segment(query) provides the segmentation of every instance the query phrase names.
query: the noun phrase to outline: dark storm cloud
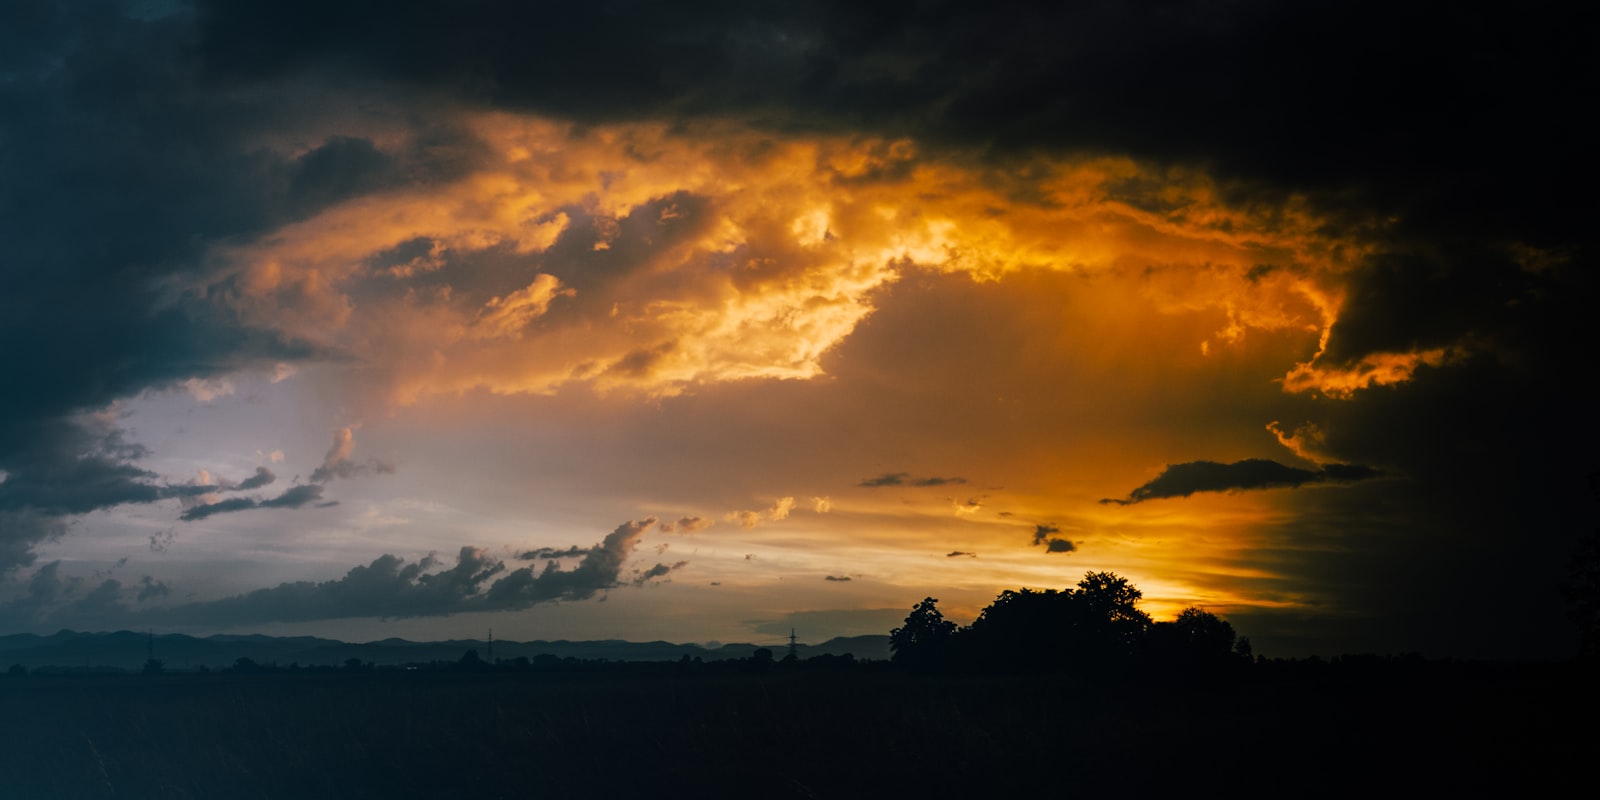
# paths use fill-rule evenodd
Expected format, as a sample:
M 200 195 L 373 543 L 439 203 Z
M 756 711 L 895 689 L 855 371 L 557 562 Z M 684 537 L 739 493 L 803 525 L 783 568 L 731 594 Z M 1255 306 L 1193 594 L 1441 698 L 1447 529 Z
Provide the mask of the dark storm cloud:
M 184 521 L 194 521 L 207 518 L 216 514 L 241 511 L 259 507 L 259 501 L 249 498 L 240 497 L 221 500 L 215 503 L 198 505 L 184 510 L 180 515 L 180 519 Z
M 832 582 L 847 582 L 852 580 L 852 578 L 848 576 L 841 576 L 827 575 L 825 577 L 825 581 Z
M 377 149 L 369 139 L 345 136 L 332 136 L 321 146 L 300 157 L 294 165 L 288 188 L 288 199 L 291 205 L 298 207 L 317 208 L 327 206 L 352 197 L 399 185 L 403 182 L 404 175 L 395 170 L 396 158 Z
M 171 595 L 168 583 L 146 576 L 134 590 L 113 579 L 103 579 L 85 592 L 86 579 L 61 575 L 61 562 L 51 562 L 36 571 L 21 594 L 0 610 L 5 622 L 14 626 L 146 626 L 150 624 L 216 626 L 354 618 L 403 618 L 483 611 L 507 611 L 556 600 L 583 600 L 614 586 L 641 586 L 681 569 L 689 562 L 657 563 L 622 578 L 622 566 L 655 519 L 624 523 L 584 553 L 580 563 L 565 571 L 550 563 L 542 571 L 522 570 L 506 571 L 506 565 L 477 547 L 462 547 L 454 564 L 440 570 L 443 563 L 431 555 L 412 563 L 394 555 L 383 555 L 329 582 L 296 581 L 216 600 L 132 611 L 123 595 L 130 594 L 141 604 Z
M 579 557 L 587 553 L 589 549 L 578 546 L 574 546 L 564 549 L 552 548 L 548 547 L 527 551 L 518 557 L 523 560 L 543 560 Z
M 240 482 L 233 489 L 240 491 L 246 491 L 256 489 L 273 483 L 276 479 L 275 474 L 265 467 L 257 467 L 254 475 Z
M 1297 488 L 1306 484 L 1333 481 L 1350 481 L 1368 479 L 1382 475 L 1379 471 L 1359 465 L 1330 464 L 1316 471 L 1293 468 L 1267 459 L 1247 459 L 1229 464 L 1207 461 L 1201 461 L 1170 465 L 1155 478 L 1132 491 L 1126 499 L 1105 498 L 1099 501 L 1104 504 L 1130 505 L 1148 500 L 1191 496 L 1199 492 L 1226 492 L 1278 488 Z
M 5 477 L 0 483 L 0 573 L 33 563 L 33 548 L 39 543 L 59 537 L 67 531 L 70 517 L 105 507 L 131 503 L 149 503 L 185 492 L 185 488 L 160 485 L 155 474 L 123 459 L 121 454 L 140 455 L 135 448 L 121 446 L 119 431 L 94 430 L 98 423 L 85 424 L 71 419 L 33 419 L 31 427 L 21 418 L 4 419 L 4 407 L 13 396 L 27 392 L 0 391 L 0 467 Z M 0 349 L 0 362 L 12 351 L 29 348 Z
M 65 596 L 72 593 L 78 584 L 82 583 L 82 578 L 65 578 L 60 575 L 61 560 L 56 560 L 42 566 L 30 577 L 24 594 L 12 602 L 12 609 L 33 612 L 53 605 Z
M 959 551 L 952 551 L 946 555 L 951 558 L 958 557 L 977 557 L 977 554 L 973 552 Z
M 210 484 L 191 483 L 189 484 L 164 486 L 160 490 L 160 495 L 164 497 L 175 497 L 181 500 L 190 500 L 194 498 L 212 494 L 222 491 L 229 491 L 235 488 L 224 483 L 216 485 Z
M 499 2 L 464 4 L 321 3 L 206 0 L 196 52 L 214 78 L 253 84 L 334 71 L 453 95 L 479 104 L 589 119 L 743 113 L 783 126 L 866 128 L 1003 147 L 1058 147 L 1129 152 L 1147 158 L 1205 161 L 1230 171 L 1303 187 L 1342 187 L 1373 174 L 1444 201 L 1460 186 L 1562 188 L 1557 168 L 1580 143 L 1583 90 L 1594 73 L 1580 12 L 1557 2 L 1526 5 L 1515 15 L 1473 15 L 1447 3 L 1311 2 L 1166 2 L 1151 4 L 996 2 L 977 8 L 955 0 L 868 4 L 813 0 L 776 4 L 703 2 L 554 5 Z M 1529 162 L 1520 176 L 1483 154 L 1521 146 Z
M 298 621 L 359 616 L 400 617 L 452 613 L 461 609 L 483 581 L 503 568 L 499 563 L 487 560 L 479 551 L 464 547 L 455 567 L 438 573 L 425 572 L 438 564 L 431 556 L 410 564 L 396 556 L 385 554 L 366 565 L 354 567 L 340 579 L 322 582 L 291 582 L 220 600 L 154 609 L 146 614 L 153 621 L 175 624 L 256 624 L 274 621 Z
M 1068 540 L 1056 538 L 1050 538 L 1046 543 L 1046 553 L 1063 553 L 1072 552 L 1076 550 L 1075 544 Z
M 179 16 L 148 20 L 127 18 L 114 3 L 14 3 L 5 5 L 0 62 L 0 240 L 7 242 L 7 256 L 0 268 L 0 339 L 26 345 L 0 348 L 0 369 L 8 384 L 0 399 L 0 517 L 18 509 L 58 519 L 125 503 L 146 503 L 165 495 L 156 476 L 134 464 L 143 454 L 80 416 L 141 391 L 313 355 L 312 347 L 244 326 L 199 297 L 170 289 L 199 267 L 198 257 L 209 241 L 265 229 L 280 219 L 286 164 L 247 144 L 261 115 L 199 86 L 185 43 L 191 41 L 192 20 Z M 30 562 L 39 528 L 0 520 L 0 571 Z
M 315 484 L 306 484 L 290 487 L 276 497 L 260 501 L 259 506 L 265 508 L 298 508 L 320 501 L 323 495 L 323 487 Z
M 68 616 L 86 619 L 103 619 L 125 613 L 126 608 L 121 601 L 123 587 L 120 581 L 108 578 L 102 581 L 88 592 L 70 604 L 65 611 Z
M 317 484 L 305 484 L 290 487 L 275 497 L 262 500 L 242 497 L 227 498 L 214 503 L 198 505 L 186 509 L 179 515 L 182 521 L 195 521 L 218 514 L 235 512 L 258 508 L 300 508 L 321 500 L 324 491 L 322 486 Z
M 0 572 L 20 566 L 27 566 L 35 562 L 33 547 L 39 543 L 57 539 L 66 532 L 68 526 L 65 522 L 54 516 L 28 509 L 20 511 L 0 511 Z
M 650 517 L 643 520 L 623 523 L 587 552 L 579 563 L 569 571 L 559 570 L 554 563 L 547 563 L 542 571 L 536 572 L 529 566 L 511 572 L 488 589 L 481 601 L 491 609 L 523 608 L 542 602 L 559 599 L 582 600 L 617 584 L 622 563 L 632 551 L 643 534 L 657 522 L 657 518 Z
M 163 581 L 157 580 L 147 575 L 141 578 L 140 588 L 136 598 L 141 604 L 147 600 L 165 597 L 170 594 L 170 587 Z
M 507 572 L 504 562 L 491 557 L 482 548 L 462 547 L 453 566 L 436 572 L 441 563 L 433 555 L 411 563 L 388 553 L 365 565 L 352 568 L 343 578 L 322 582 L 291 582 L 220 600 L 165 607 L 142 612 L 136 621 L 166 624 L 231 625 L 364 617 L 398 618 L 523 609 L 543 602 L 587 599 L 600 592 L 625 584 L 642 585 L 684 567 L 687 562 L 653 565 L 622 581 L 622 566 L 645 532 L 657 522 L 654 518 L 623 523 L 585 553 L 581 562 L 566 571 L 549 562 L 539 572 L 527 567 Z M 61 592 L 51 583 L 40 591 L 51 596 L 31 605 L 44 606 Z

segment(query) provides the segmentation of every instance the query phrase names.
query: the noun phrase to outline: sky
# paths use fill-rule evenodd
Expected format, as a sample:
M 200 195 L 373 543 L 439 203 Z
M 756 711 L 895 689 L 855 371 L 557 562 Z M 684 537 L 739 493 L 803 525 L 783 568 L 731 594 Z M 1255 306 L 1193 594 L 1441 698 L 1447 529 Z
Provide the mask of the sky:
M 1589 392 L 1595 163 L 1584 113 L 1595 93 L 1592 26 L 1557 3 L 1477 12 L 1442 3 L 667 2 L 21 2 L 0 7 L 0 581 L 0 630 L 308 633 L 350 640 L 476 638 L 778 642 L 888 632 L 926 595 L 964 624 L 1005 589 L 1070 587 L 1091 570 L 1128 577 L 1158 620 L 1194 605 L 1226 617 L 1266 655 L 1409 652 L 1471 658 L 1563 658 L 1577 649 L 1561 588 L 1578 539 L 1596 529 L 1595 404 Z

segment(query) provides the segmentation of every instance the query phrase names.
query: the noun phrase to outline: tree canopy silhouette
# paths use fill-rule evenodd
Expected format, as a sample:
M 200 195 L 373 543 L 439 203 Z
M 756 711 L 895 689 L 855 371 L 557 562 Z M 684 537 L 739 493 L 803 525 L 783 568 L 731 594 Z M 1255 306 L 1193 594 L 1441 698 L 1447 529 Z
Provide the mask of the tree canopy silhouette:
M 1075 589 L 1035 591 L 1030 590 L 1006 591 L 981 612 L 968 631 L 962 648 L 964 657 L 984 667 L 1026 672 L 1067 670 L 1093 672 L 1131 664 L 1151 619 L 1136 606 L 1143 594 L 1124 578 L 1109 572 L 1089 572 Z
M 948 646 L 958 631 L 955 623 L 944 619 L 938 608 L 936 598 L 927 597 L 914 607 L 905 620 L 905 625 L 890 632 L 890 646 L 893 662 L 915 669 L 924 669 L 938 667 L 946 661 Z
M 1039 591 L 1028 589 L 1003 591 L 966 629 L 944 619 L 931 596 L 915 606 L 903 625 L 889 634 L 895 663 L 917 670 L 953 669 L 983 672 L 1068 672 L 1084 675 L 1112 675 L 1136 667 L 1192 669 L 1202 673 L 1248 659 L 1230 623 L 1197 607 L 1184 610 L 1175 621 L 1155 623 L 1137 605 L 1143 593 L 1124 578 L 1110 572 L 1089 572 L 1072 589 Z

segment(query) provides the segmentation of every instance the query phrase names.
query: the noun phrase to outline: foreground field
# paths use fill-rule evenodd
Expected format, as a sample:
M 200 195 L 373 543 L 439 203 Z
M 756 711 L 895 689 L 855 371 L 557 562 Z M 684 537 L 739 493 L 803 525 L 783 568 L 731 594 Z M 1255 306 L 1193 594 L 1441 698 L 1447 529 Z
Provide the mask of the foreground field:
M 991 797 L 1013 791 L 1061 798 L 1089 793 L 1294 796 L 1525 795 L 1589 777 L 1600 756 L 1595 729 L 1598 695 L 1575 667 L 1362 673 L 1285 672 L 1222 686 L 1085 686 L 1056 676 L 963 678 L 913 676 L 891 671 L 775 672 L 764 674 L 579 673 L 519 674 L 382 673 L 299 675 L 0 676 L 0 794 L 8 798 L 723 797 Z

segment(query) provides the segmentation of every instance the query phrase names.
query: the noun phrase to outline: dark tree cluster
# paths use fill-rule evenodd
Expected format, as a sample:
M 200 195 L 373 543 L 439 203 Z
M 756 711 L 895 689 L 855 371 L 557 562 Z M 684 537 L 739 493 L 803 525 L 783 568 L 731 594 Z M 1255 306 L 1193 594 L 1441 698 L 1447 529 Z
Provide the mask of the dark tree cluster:
M 1036 591 L 1028 589 L 1004 591 L 965 629 L 943 618 L 935 598 L 926 598 L 914 607 L 902 626 L 890 632 L 890 645 L 895 663 L 916 671 L 1010 672 L 1031 673 L 1056 672 L 1109 676 L 1131 670 L 1209 675 L 1250 663 L 1251 649 L 1248 639 L 1239 638 L 1229 622 L 1198 608 L 1187 608 L 1172 622 L 1154 622 L 1137 605 L 1143 594 L 1127 580 L 1110 572 L 1089 572 L 1073 589 Z

